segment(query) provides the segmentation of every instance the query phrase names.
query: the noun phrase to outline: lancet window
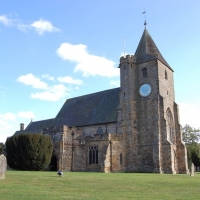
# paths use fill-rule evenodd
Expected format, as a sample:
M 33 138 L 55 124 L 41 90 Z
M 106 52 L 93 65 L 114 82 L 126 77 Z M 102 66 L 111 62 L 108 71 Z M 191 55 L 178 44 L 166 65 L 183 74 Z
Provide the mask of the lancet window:
M 174 143 L 174 135 L 173 120 L 172 115 L 170 110 L 168 107 L 167 111 L 166 115 L 167 113 L 167 137 L 168 141 L 171 141 L 169 142 Z
M 90 146 L 89 149 L 89 165 L 94 164 L 98 164 L 98 146 Z
M 143 78 L 146 78 L 148 74 L 147 73 L 147 69 L 145 68 L 142 69 Z

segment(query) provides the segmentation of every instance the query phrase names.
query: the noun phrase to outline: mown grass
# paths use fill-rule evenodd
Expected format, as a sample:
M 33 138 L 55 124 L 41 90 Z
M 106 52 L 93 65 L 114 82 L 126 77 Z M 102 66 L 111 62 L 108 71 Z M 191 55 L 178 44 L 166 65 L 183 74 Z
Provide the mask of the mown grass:
M 191 177 L 188 175 L 163 175 L 157 174 L 135 173 L 111 173 L 107 174 L 103 173 L 91 173 L 65 172 L 62 178 L 57 176 L 56 172 L 38 172 L 16 171 L 6 171 L 6 179 L 0 181 L 0 200 L 50 200 L 75 199 L 89 199 L 96 200 L 112 199 L 116 200 L 131 199 L 145 199 L 162 200 L 166 199 L 175 200 L 179 200 L 200 199 L 200 173 L 195 173 L 195 177 Z

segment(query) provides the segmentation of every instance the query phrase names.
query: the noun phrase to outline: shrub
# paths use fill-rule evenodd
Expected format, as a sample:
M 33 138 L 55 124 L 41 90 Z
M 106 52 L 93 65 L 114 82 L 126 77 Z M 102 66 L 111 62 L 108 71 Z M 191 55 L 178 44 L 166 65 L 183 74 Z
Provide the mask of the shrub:
M 40 134 L 30 134 L 26 133 L 28 134 L 20 134 L 15 136 L 15 135 L 7 139 L 6 143 L 7 159 L 8 164 L 11 168 L 19 170 L 41 170 L 48 166 L 51 160 L 53 145 L 50 137 Z
M 4 147 L 3 143 L 0 143 L 0 155 L 3 151 L 3 147 Z

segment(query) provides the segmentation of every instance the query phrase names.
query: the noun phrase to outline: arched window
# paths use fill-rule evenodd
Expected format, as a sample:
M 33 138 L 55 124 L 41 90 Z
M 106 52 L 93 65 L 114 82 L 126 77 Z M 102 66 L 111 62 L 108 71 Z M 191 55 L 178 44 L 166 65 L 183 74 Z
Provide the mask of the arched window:
M 147 76 L 147 69 L 145 68 L 142 69 L 143 77 L 144 78 L 148 77 Z
M 174 128 L 173 124 L 173 120 L 171 112 L 169 108 L 168 108 L 166 113 L 167 117 L 167 137 L 168 141 L 171 141 L 169 142 L 174 143 L 174 130 L 173 126 Z
M 98 146 L 90 146 L 89 149 L 89 165 L 94 164 L 98 164 Z

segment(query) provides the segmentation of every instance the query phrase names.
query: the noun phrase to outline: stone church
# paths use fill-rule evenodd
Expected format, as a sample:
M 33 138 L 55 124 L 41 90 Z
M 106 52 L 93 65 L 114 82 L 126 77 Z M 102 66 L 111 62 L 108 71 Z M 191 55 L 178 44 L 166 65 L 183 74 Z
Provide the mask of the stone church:
M 50 170 L 76 171 L 109 172 L 141 172 L 166 173 L 176 174 L 177 173 L 188 173 L 187 157 L 186 148 L 182 140 L 181 127 L 179 123 L 179 115 L 178 106 L 175 101 L 173 74 L 173 70 L 161 54 L 145 26 L 144 32 L 134 55 L 129 55 L 120 58 L 119 69 L 120 67 L 120 87 L 78 97 L 67 99 L 63 106 L 54 119 L 49 119 L 40 121 L 32 122 L 24 129 L 24 124 L 21 124 L 20 130 L 15 133 L 37 133 L 49 135 L 52 139 L 54 145 L 54 149 L 50 166 Z

